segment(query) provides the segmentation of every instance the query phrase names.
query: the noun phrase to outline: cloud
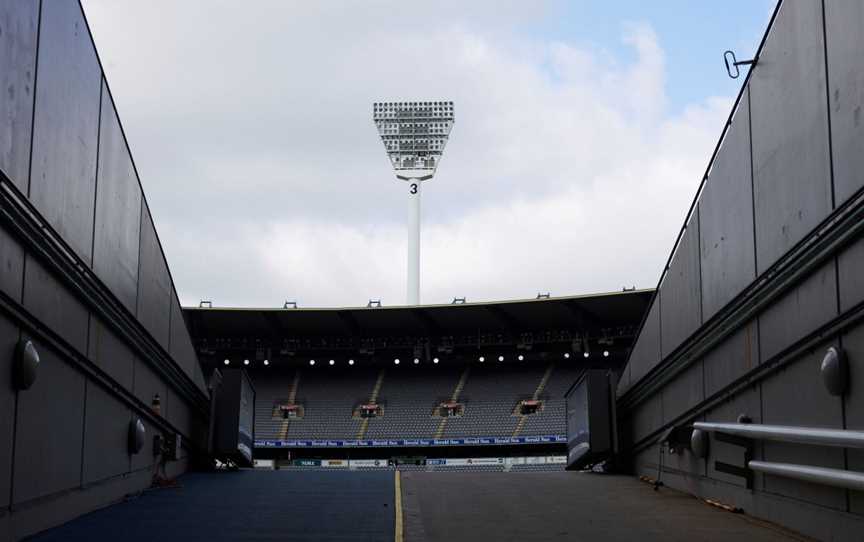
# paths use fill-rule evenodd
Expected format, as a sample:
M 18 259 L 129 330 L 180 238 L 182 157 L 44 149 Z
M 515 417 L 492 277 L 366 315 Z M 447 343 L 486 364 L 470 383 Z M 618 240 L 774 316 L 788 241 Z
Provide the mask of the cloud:
M 371 103 L 377 99 L 440 98 L 455 100 L 457 121 L 437 177 L 424 188 L 421 297 L 424 302 L 449 302 L 455 295 L 473 300 L 532 297 L 539 291 L 561 295 L 654 286 L 732 102 L 730 98 L 710 98 L 671 116 L 667 110 L 664 53 L 652 28 L 640 23 L 624 24 L 620 40 L 632 49 L 632 59 L 520 33 L 523 23 L 542 21 L 546 7 L 518 2 L 436 3 L 436 9 L 392 2 L 254 4 L 256 9 L 238 11 L 235 4 L 200 2 L 133 3 L 87 0 L 85 6 L 179 292 L 185 304 L 212 298 L 217 305 L 275 306 L 294 298 L 303 306 L 360 305 L 375 297 L 391 305 L 404 301 L 406 187 L 396 183 L 371 121 Z

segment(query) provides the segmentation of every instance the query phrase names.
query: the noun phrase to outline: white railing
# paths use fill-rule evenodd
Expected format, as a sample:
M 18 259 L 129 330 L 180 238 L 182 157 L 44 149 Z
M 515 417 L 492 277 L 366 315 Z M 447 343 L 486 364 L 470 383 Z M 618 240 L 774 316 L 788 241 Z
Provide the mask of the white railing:
M 697 422 L 692 425 L 694 430 L 727 434 L 748 439 L 786 442 L 811 445 L 853 448 L 864 448 L 864 432 L 848 430 L 741 423 L 719 423 Z M 860 491 L 864 491 L 864 473 L 823 467 L 753 460 L 746 460 L 746 468 L 752 471 L 826 485 Z
M 750 460 L 747 467 L 758 472 L 779 476 L 787 477 L 810 482 L 860 491 L 864 491 L 864 473 L 835 469 L 802 465 Z
M 695 422 L 693 428 L 710 432 L 720 432 L 760 440 L 782 441 L 806 444 L 852 448 L 864 448 L 864 431 L 858 431 L 788 426 L 741 423 L 719 423 Z

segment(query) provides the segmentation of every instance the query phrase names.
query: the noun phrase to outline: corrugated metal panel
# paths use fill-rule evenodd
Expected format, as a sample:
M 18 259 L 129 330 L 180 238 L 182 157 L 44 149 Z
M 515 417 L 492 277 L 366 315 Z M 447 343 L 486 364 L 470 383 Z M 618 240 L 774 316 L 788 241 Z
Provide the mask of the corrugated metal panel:
M 180 304 L 175 294 L 173 294 L 172 299 L 170 341 L 170 355 L 180 366 L 187 375 L 194 380 L 196 376 L 195 368 L 198 363 L 197 356 L 188 333 Z
M 825 2 L 825 21 L 827 36 L 827 50 L 833 157 L 835 197 L 836 205 L 840 204 L 864 185 L 864 102 L 864 31 L 864 3 L 859 0 L 830 0 Z
M 142 211 L 142 215 L 139 264 L 139 275 L 137 309 L 137 315 L 139 320 L 159 344 L 167 351 L 169 347 L 169 335 L 171 291 L 171 282 L 169 272 L 159 244 L 149 211 L 145 206 Z
M 763 422 L 767 424 L 784 425 L 795 425 L 825 428 L 843 428 L 843 417 L 841 399 L 829 394 L 823 383 L 819 372 L 823 351 L 819 350 L 785 367 L 762 384 L 762 398 Z M 790 443 L 764 442 L 764 460 L 776 462 L 813 465 L 830 468 L 844 469 L 844 452 L 839 448 L 812 446 L 803 446 Z M 841 489 L 802 482 L 791 479 L 765 475 L 765 490 L 840 510 L 846 510 L 846 491 Z
M 130 471 L 130 455 L 128 451 L 128 433 L 131 416 L 130 410 L 97 385 L 88 382 L 87 390 L 86 419 L 84 437 L 83 482 L 87 484 Z M 141 453 L 152 454 L 152 447 L 145 445 Z
M 661 311 L 661 356 L 666 357 L 674 350 L 701 325 L 701 291 L 699 265 L 699 229 L 698 214 L 691 219 L 683 236 L 660 289 Z
M 0 507 L 6 507 L 9 503 L 11 475 L 11 464 L 13 448 L 14 415 L 15 407 L 15 393 L 12 382 L 12 373 L 11 366 L 19 336 L 19 329 L 4 317 L 0 315 Z
M 757 267 L 760 274 L 826 217 L 831 208 L 831 194 L 828 141 L 828 126 L 821 2 L 796 1 L 783 3 L 773 29 L 766 42 L 750 85 L 757 250 Z
M 89 314 L 87 309 L 36 260 L 28 255 L 27 259 L 23 299 L 23 305 L 46 325 L 81 352 L 86 354 L 87 346 L 88 322 Z
M 727 338 L 719 345 L 710 351 L 704 358 L 705 386 L 705 394 L 707 398 L 756 367 L 759 363 L 759 355 L 758 348 L 759 344 L 756 321 L 752 321 Z
M 842 346 L 846 353 L 850 362 L 854 368 L 849 373 L 850 382 L 848 390 L 843 399 L 845 403 L 845 428 L 853 430 L 864 430 L 864 372 L 859 369 L 864 361 L 864 324 L 860 324 L 843 335 Z M 860 472 L 864 471 L 864 450 L 851 450 L 847 450 L 848 469 Z M 856 514 L 864 515 L 864 494 L 857 492 L 849 492 L 850 511 Z
M 0 35 L 0 90 L 0 120 L 0 168 L 22 192 L 26 193 L 29 179 L 31 136 L 39 5 L 38 1 L 25 2 L 10 0 L 0 1 L 0 27 L 3 31 Z
M 139 248 L 141 217 L 141 191 L 128 149 L 110 96 L 104 87 L 103 93 L 99 151 L 99 160 L 93 252 L 93 270 L 112 292 L 133 314 L 136 310 Z
M 19 394 L 17 412 L 15 450 L 13 504 L 80 485 L 84 411 L 85 377 L 56 356 L 49 348 L 37 344 L 41 360 L 38 377 L 31 388 Z
M 703 364 L 700 359 L 688 367 L 661 391 L 663 423 L 668 423 L 705 399 L 704 390 Z
M 703 312 L 703 319 L 707 320 L 752 282 L 755 277 L 755 258 L 754 243 L 749 123 L 749 97 L 745 93 L 716 158 L 699 203 L 700 242 Z
M 90 338 L 88 346 L 89 351 L 88 356 L 98 366 L 125 388 L 129 390 L 133 389 L 134 363 L 135 356 L 125 343 L 97 318 L 93 317 L 90 324 Z
M 722 423 L 735 422 L 739 415 L 748 415 L 754 423 L 761 423 L 760 390 L 758 386 L 754 386 L 735 396 L 718 407 L 706 413 L 705 421 Z M 715 462 L 719 461 L 734 465 L 740 465 L 743 457 L 742 447 L 713 440 L 709 448 L 708 465 L 708 477 L 743 487 L 746 481 L 742 478 L 721 472 L 715 469 Z
M 642 330 L 636 342 L 628 363 L 631 373 L 631 385 L 635 384 L 657 364 L 661 358 L 660 313 L 660 303 L 655 301 L 649 312 Z
M 23 271 L 24 254 L 21 245 L 0 226 L 0 291 L 2 291 L 18 302 L 21 300 L 23 277 Z
M 831 261 L 815 272 L 803 282 L 785 294 L 758 317 L 759 321 L 761 361 L 767 360 L 837 314 L 836 283 L 835 278 L 834 263 Z
M 838 272 L 840 303 L 840 310 L 844 312 L 864 300 L 864 274 L 862 270 L 864 266 L 864 237 L 844 250 L 838 257 Z
M 101 84 L 101 71 L 78 2 L 44 2 L 41 21 L 30 192 L 30 199 L 47 220 L 82 259 L 89 264 L 91 259 Z

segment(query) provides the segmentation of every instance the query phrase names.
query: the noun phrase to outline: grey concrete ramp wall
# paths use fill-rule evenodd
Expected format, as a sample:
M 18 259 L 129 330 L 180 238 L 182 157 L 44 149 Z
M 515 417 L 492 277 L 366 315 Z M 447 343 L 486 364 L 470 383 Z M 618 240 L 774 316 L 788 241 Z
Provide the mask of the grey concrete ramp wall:
M 864 430 L 864 167 L 864 37 L 864 4 L 857 0 L 783 0 L 778 6 L 759 51 L 757 63 L 748 76 L 698 190 L 694 203 L 632 350 L 616 395 L 623 447 L 634 471 L 690 492 L 743 507 L 747 511 L 821 539 L 858 540 L 864 523 L 864 494 L 757 473 L 752 489 L 746 489 L 744 479 L 717 470 L 716 461 L 742 466 L 744 448 L 712 439 L 708 457 L 700 460 L 691 453 L 661 455 L 660 438 L 669 428 L 699 421 L 735 422 L 742 413 L 758 423 Z M 864 471 L 864 453 L 848 449 L 758 442 L 753 459 Z M 822 383 L 819 368 L 828 346 L 842 348 L 849 356 L 851 385 L 843 396 L 832 395 Z
M 169 474 L 185 470 L 193 453 L 206 447 L 208 391 L 183 318 L 174 286 L 115 106 L 79 2 L 63 0 L 0 0 L 0 169 L 0 541 L 19 539 L 150 485 L 157 460 L 153 452 L 153 436 L 180 434 L 184 443 L 180 459 L 168 462 Z M 41 357 L 37 379 L 29 389 L 16 389 L 11 379 L 16 347 L 21 339 L 33 341 Z M 148 431 L 144 449 L 130 454 L 127 443 L 129 423 L 139 417 Z M 158 413 L 150 407 L 158 394 L 161 404 Z

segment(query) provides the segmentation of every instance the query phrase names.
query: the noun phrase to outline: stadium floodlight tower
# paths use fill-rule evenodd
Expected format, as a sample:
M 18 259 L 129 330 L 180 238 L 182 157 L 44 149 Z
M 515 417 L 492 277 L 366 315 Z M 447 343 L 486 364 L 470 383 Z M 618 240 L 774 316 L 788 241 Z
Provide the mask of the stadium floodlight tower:
M 432 179 L 442 156 L 454 120 L 453 101 L 412 101 L 407 102 L 377 102 L 373 104 L 373 119 L 397 178 L 408 182 L 409 206 L 407 263 L 407 305 L 419 305 L 420 222 L 421 182 Z

